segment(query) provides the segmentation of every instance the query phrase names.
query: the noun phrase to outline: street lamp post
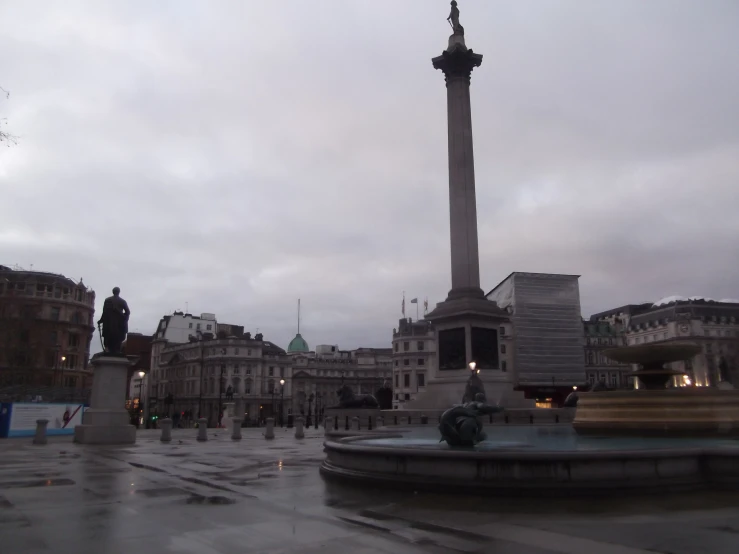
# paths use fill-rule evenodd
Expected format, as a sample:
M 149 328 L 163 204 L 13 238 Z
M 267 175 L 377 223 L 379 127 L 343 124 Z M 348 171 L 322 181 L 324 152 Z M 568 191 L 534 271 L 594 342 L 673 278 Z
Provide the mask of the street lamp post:
M 224 378 L 225 365 L 222 363 L 221 368 L 219 383 L 219 400 L 218 419 L 217 423 L 220 428 L 222 417 L 222 398 Z
M 318 392 L 316 394 L 314 407 L 315 411 L 314 425 L 315 429 L 318 429 L 320 413 L 319 406 L 319 402 L 321 398 L 321 394 L 322 393 Z
M 60 379 L 60 386 L 63 387 L 64 385 L 63 377 L 64 375 L 64 364 L 66 360 L 66 356 L 62 355 L 60 359 L 61 359 L 62 364 L 61 362 Z
M 140 421 L 139 412 L 141 412 L 142 402 L 142 394 L 143 382 L 145 375 L 145 371 L 138 371 L 139 381 L 139 387 L 138 404 L 136 412 L 136 427 L 139 428 Z
M 281 386 L 281 394 L 280 415 L 280 425 L 282 428 L 284 421 L 283 415 L 284 413 L 284 390 L 285 380 L 281 378 L 279 382 Z

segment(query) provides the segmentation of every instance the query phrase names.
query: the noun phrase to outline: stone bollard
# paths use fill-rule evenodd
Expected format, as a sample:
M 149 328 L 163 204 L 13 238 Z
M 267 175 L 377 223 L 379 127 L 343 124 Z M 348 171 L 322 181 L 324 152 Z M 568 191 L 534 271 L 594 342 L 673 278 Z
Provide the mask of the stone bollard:
M 35 435 L 33 440 L 33 444 L 38 445 L 43 445 L 47 444 L 47 431 L 48 419 L 39 419 L 35 421 L 37 425 L 36 428 Z
M 360 421 L 359 417 L 356 417 L 356 416 L 352 418 L 352 430 L 357 431 L 361 430 L 360 429 Z
M 270 418 L 272 417 L 266 419 L 265 431 L 264 435 L 266 440 L 267 439 L 273 439 L 275 438 L 274 431 L 274 418 Z
M 303 439 L 305 435 L 304 436 L 303 418 L 302 416 L 298 416 L 295 420 L 295 438 L 298 439 Z
M 376 426 L 377 428 L 385 426 L 384 425 L 384 419 L 382 416 L 378 416 L 376 419 Z
M 329 435 L 331 431 L 333 426 L 334 418 L 328 415 L 325 419 L 324 432 L 325 436 Z
M 170 418 L 165 418 L 160 421 L 161 427 L 161 431 L 160 442 L 171 442 L 171 434 L 173 422 Z
M 238 417 L 232 417 L 232 429 L 231 440 L 241 440 L 242 437 L 241 432 L 241 427 L 242 419 Z
M 426 415 L 422 415 L 420 419 L 422 425 L 423 424 L 428 424 L 428 418 Z
M 198 421 L 198 428 L 197 441 L 208 441 L 207 432 L 207 418 L 200 418 L 196 421 Z

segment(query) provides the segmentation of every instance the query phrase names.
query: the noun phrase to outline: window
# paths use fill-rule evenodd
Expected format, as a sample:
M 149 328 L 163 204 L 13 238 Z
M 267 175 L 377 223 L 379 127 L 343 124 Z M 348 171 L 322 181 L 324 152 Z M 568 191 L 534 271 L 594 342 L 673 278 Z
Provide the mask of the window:
M 57 331 L 52 331 L 50 334 L 50 344 L 56 346 L 58 338 Z
M 247 349 L 247 355 L 250 356 L 252 355 L 252 353 L 251 349 Z
M 504 326 L 500 326 L 499 331 L 500 336 L 505 336 L 506 333 L 505 328 Z
M 239 348 L 234 348 L 234 354 L 237 355 L 239 354 Z
M 410 360 L 408 359 L 404 359 L 403 362 L 404 366 L 409 366 L 410 364 Z
M 191 329 L 193 328 L 193 324 L 191 321 L 188 325 L 188 328 Z
M 425 360 L 423 358 L 419 358 L 418 360 L 417 358 L 417 365 L 419 366 L 423 366 L 425 364 Z
M 405 388 L 410 387 L 410 374 L 408 373 L 404 373 L 403 377 L 404 377 L 403 381 L 404 385 Z
M 418 387 L 424 387 L 425 385 L 425 374 L 421 373 L 417 374 L 417 383 Z
M 397 352 L 398 352 L 399 347 L 399 343 L 396 342 L 394 346 L 394 351 Z
M 245 382 L 245 394 L 251 394 L 251 384 L 252 386 L 251 380 L 247 379 Z
M 399 366 L 399 362 L 396 358 L 395 363 L 395 367 L 398 367 Z
M 610 375 L 610 380 L 611 386 L 616 387 L 618 386 L 618 381 L 619 381 L 618 377 L 618 373 L 612 372 Z
M 60 308 L 58 307 L 52 307 L 51 310 L 51 319 L 55 321 L 59 321 L 60 317 Z
M 398 388 L 399 386 L 399 376 L 397 373 L 395 376 L 395 387 Z M 397 396 L 396 397 L 397 399 Z
M 405 393 L 404 398 L 404 400 L 410 400 L 410 395 L 409 393 Z
M 507 370 L 507 362 L 506 360 L 502 360 L 501 363 L 501 370 L 504 372 L 508 371 Z
M 587 364 L 589 365 L 593 365 L 594 363 L 594 353 L 591 351 L 590 350 L 587 354 Z
M 274 377 L 274 369 L 271 365 L 268 369 L 268 376 L 272 377 L 273 375 Z
M 505 344 L 501 344 L 500 348 L 500 352 L 503 354 L 507 353 L 506 352 L 506 346 Z
M 199 323 L 196 324 L 196 328 L 197 330 L 201 329 L 201 324 Z
M 417 344 L 417 350 L 421 351 L 424 350 L 424 341 L 418 341 Z
M 592 385 L 593 384 L 595 383 L 595 374 L 593 373 L 588 373 L 587 375 L 587 379 L 588 383 Z
M 285 372 L 285 368 L 283 367 L 279 367 L 280 377 L 284 377 Z
M 68 339 L 68 347 L 71 348 L 77 348 L 79 345 L 79 335 L 75 334 L 69 334 Z
M 211 324 L 207 324 L 206 329 L 207 330 L 209 331 L 212 330 L 212 326 Z
M 251 367 L 249 366 L 247 366 L 246 371 L 246 375 L 251 375 Z
M 238 365 L 234 365 L 233 372 L 233 374 L 237 375 L 240 374 L 240 369 Z
M 404 342 L 404 351 L 409 351 L 410 345 L 410 343 L 408 342 Z

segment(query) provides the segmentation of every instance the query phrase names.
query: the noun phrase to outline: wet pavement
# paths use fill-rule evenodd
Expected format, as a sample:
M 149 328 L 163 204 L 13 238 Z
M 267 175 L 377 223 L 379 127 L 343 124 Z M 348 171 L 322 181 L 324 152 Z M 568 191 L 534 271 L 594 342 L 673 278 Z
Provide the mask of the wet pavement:
M 323 432 L 309 429 L 304 440 L 295 440 L 291 430 L 276 429 L 276 440 L 266 442 L 260 429 L 244 429 L 242 441 L 232 442 L 226 432 L 210 430 L 207 443 L 196 442 L 196 430 L 173 430 L 173 442 L 162 445 L 157 431 L 140 431 L 135 446 L 105 447 L 74 445 L 70 437 L 51 438 L 46 446 L 32 446 L 30 438 L 0 440 L 0 554 L 70 553 L 125 554 L 172 553 L 216 554 L 293 552 L 331 554 L 450 552 L 512 554 L 631 554 L 657 552 L 668 554 L 735 553 L 739 551 L 739 494 L 726 492 L 604 499 L 520 499 L 438 495 L 371 489 L 323 481 L 318 471 L 322 456 Z

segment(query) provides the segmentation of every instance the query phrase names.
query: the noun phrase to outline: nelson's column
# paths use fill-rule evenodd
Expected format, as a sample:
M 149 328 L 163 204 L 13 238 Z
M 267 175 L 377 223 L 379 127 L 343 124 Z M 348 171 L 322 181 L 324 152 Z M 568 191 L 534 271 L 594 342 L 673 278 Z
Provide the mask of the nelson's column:
M 480 285 L 470 89 L 471 72 L 482 64 L 482 55 L 474 52 L 466 47 L 463 27 L 459 24 L 459 12 L 456 1 L 452 1 L 448 19 L 453 29 L 447 48 L 441 55 L 432 59 L 433 67 L 444 72 L 447 91 L 448 154 L 451 252 L 451 288 L 445 301 L 440 303 L 425 317 L 434 323 L 437 345 L 437 365 L 431 368 L 426 390 L 406 406 L 411 409 L 433 408 L 440 409 L 462 401 L 465 385 L 471 371 L 475 371 L 484 383 L 488 401 L 508 406 L 523 403 L 523 394 L 512 391 L 512 380 L 509 373 L 502 370 L 499 358 L 499 331 L 510 327 L 509 315 L 494 302 L 487 300 Z

